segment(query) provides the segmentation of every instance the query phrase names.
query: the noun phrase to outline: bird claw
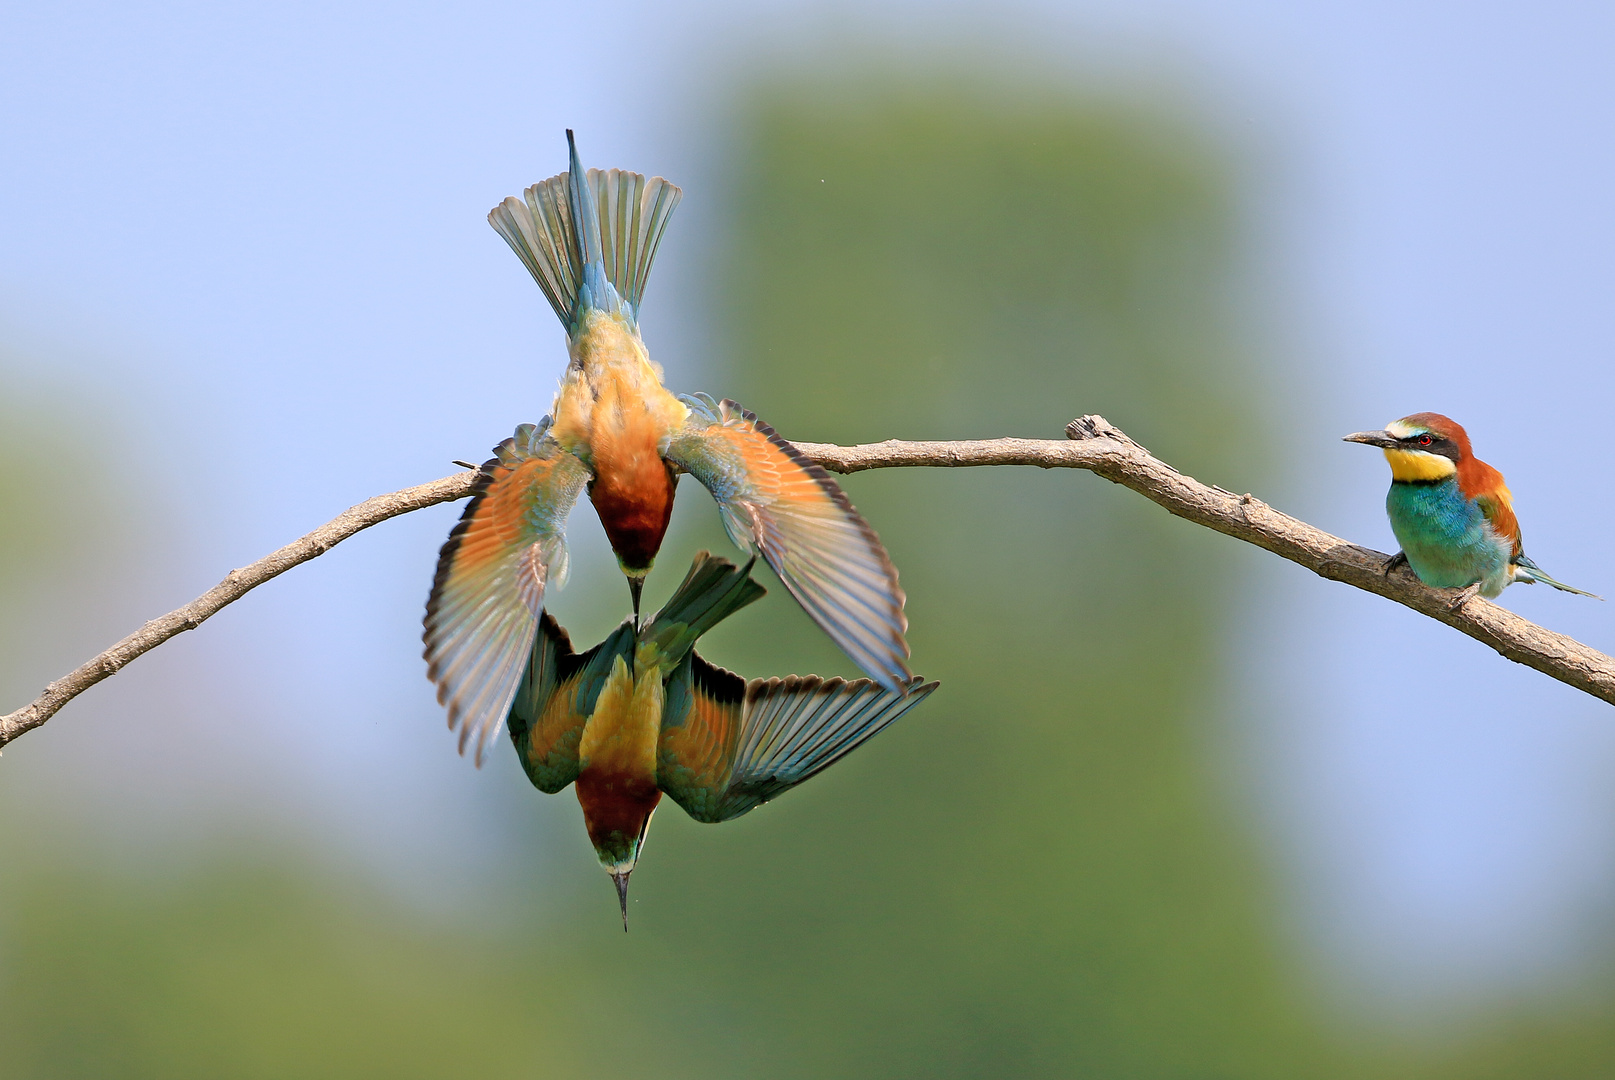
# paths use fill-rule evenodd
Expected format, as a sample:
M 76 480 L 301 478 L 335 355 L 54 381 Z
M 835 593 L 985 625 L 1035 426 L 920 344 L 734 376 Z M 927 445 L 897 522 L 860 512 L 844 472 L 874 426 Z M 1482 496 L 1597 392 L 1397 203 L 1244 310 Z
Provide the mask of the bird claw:
M 1381 570 L 1384 576 L 1389 577 L 1394 570 L 1401 566 L 1408 565 L 1408 559 L 1404 552 L 1398 551 L 1397 553 L 1387 558 L 1382 565 Z
M 1461 589 L 1448 605 L 1448 609 L 1455 612 L 1459 610 L 1479 593 L 1481 586 L 1479 582 Z

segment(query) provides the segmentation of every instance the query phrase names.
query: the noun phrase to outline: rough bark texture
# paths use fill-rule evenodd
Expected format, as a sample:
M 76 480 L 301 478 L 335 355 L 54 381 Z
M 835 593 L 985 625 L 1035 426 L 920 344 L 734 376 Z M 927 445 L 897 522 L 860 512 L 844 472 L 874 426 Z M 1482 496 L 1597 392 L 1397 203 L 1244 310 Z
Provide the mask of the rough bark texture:
M 467 497 L 478 474 L 472 470 L 436 481 L 364 501 L 312 532 L 244 568 L 232 571 L 215 587 L 183 607 L 151 621 L 67 675 L 51 683 L 33 703 L 0 718 L 0 746 L 45 723 L 72 698 L 114 674 L 135 659 L 178 634 L 193 629 L 247 592 L 297 565 L 321 555 L 345 539 L 381 521 L 422 508 Z
M 889 442 L 851 447 L 797 443 L 798 448 L 830 471 L 849 473 L 875 468 L 936 466 L 1027 465 L 1084 469 L 1137 492 L 1177 516 L 1250 543 L 1303 566 L 1317 574 L 1383 596 L 1448 625 L 1488 645 L 1506 657 L 1615 705 L 1615 660 L 1565 635 L 1554 633 L 1478 596 L 1454 608 L 1458 591 L 1427 587 L 1405 566 L 1387 576 L 1383 571 L 1387 555 L 1349 542 L 1271 508 L 1259 500 L 1196 481 L 1156 458 L 1100 416 L 1085 416 L 1067 426 L 1068 441 L 1009 439 L 950 442 Z
M 1067 426 L 1068 441 L 1011 438 L 952 442 L 888 442 L 848 447 L 829 444 L 795 443 L 804 454 L 833 472 L 850 473 L 878 468 L 1016 465 L 1087 470 L 1141 494 L 1173 514 L 1270 551 L 1325 577 L 1383 596 L 1466 633 L 1505 656 L 1615 705 L 1615 659 L 1478 597 L 1454 607 L 1457 591 L 1426 587 L 1405 567 L 1387 575 L 1382 571 L 1388 556 L 1353 544 L 1275 510 L 1255 498 L 1200 483 L 1159 460 L 1099 416 L 1085 416 Z M 477 473 L 467 472 L 365 501 L 308 535 L 227 576 L 219 585 L 184 607 L 152 621 L 48 687 L 35 702 L 0 719 L 0 746 L 44 723 L 74 697 L 173 636 L 193 628 L 258 585 L 320 554 L 365 528 L 404 513 L 469 496 Z

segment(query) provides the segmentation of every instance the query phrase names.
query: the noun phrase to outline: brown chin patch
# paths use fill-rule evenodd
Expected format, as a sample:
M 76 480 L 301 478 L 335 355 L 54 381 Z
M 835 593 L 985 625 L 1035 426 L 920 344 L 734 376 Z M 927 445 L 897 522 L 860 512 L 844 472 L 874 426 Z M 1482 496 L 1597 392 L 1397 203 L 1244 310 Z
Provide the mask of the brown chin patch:
M 638 779 L 603 777 L 586 772 L 577 780 L 576 789 L 590 839 L 603 864 L 632 864 L 637 854 L 638 845 L 661 798 L 661 792 L 653 783 Z
M 673 504 L 674 481 L 664 463 L 657 459 L 652 468 L 638 470 L 632 475 L 609 474 L 601 476 L 591 487 L 589 493 L 613 549 L 626 570 L 645 572 L 649 570 L 662 543 L 669 524 Z

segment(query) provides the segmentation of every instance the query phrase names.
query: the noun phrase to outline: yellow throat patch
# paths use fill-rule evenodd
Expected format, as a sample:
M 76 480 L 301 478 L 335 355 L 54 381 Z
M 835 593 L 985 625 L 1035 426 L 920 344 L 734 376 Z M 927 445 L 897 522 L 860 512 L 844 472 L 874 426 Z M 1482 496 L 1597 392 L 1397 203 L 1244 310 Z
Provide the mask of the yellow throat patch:
M 1391 468 L 1394 480 L 1402 482 L 1427 482 L 1440 481 L 1456 474 L 1456 463 L 1449 458 L 1441 455 L 1418 451 L 1386 448 L 1383 452 Z

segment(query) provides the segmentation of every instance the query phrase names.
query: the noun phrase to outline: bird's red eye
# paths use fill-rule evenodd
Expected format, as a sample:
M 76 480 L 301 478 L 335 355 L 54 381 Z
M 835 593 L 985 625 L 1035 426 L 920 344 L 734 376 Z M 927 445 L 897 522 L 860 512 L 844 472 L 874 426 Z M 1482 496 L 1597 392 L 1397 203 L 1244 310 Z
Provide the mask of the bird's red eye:
M 1424 446 L 1431 446 L 1434 440 L 1429 434 L 1423 434 L 1419 436 L 1418 441 L 1419 445 Z

